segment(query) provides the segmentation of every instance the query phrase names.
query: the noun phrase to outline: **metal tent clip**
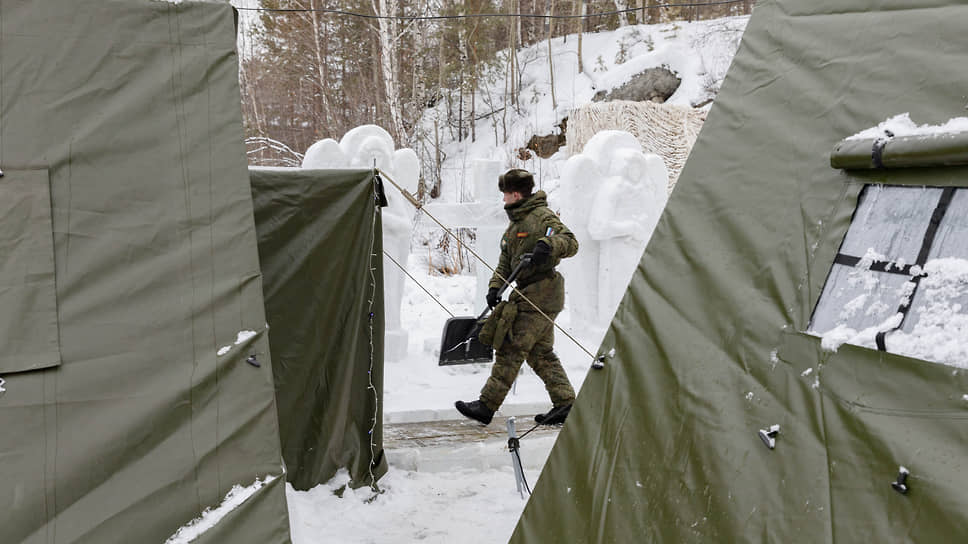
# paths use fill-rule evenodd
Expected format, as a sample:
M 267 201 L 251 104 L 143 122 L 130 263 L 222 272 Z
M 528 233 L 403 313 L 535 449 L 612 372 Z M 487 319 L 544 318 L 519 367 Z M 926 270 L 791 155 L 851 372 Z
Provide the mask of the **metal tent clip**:
M 895 481 L 891 483 L 892 488 L 896 491 L 903 495 L 905 495 L 909 492 L 909 488 L 906 483 L 907 478 L 910 472 L 903 466 L 899 466 L 899 472 Z
M 759 437 L 767 447 L 771 450 L 775 449 L 776 443 L 776 438 L 780 431 L 780 427 L 778 424 L 774 424 L 767 429 L 761 429 L 757 432 Z

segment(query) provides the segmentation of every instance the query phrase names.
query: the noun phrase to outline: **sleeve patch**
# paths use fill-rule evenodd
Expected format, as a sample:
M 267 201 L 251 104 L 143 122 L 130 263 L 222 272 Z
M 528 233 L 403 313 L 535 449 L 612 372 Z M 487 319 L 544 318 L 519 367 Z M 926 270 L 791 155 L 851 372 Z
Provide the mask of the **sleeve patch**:
M 545 235 L 546 237 L 551 236 L 554 234 L 554 230 L 553 228 L 549 226 L 546 231 Z

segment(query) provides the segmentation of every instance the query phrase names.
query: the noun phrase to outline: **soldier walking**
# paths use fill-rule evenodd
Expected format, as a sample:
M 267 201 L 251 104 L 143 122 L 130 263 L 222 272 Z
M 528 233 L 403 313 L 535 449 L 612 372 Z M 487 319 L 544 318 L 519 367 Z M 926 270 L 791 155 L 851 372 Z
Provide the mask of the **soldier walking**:
M 489 343 L 496 349 L 496 359 L 490 376 L 481 391 L 479 400 L 469 402 L 457 401 L 455 405 L 460 414 L 487 425 L 503 402 L 525 359 L 544 384 L 554 406 L 550 411 L 534 417 L 538 423 L 551 425 L 564 422 L 575 398 L 575 392 L 553 348 L 554 338 L 554 319 L 564 307 L 564 278 L 554 269 L 561 259 L 577 254 L 578 243 L 574 235 L 547 206 L 547 194 L 541 190 L 533 194 L 534 182 L 532 174 L 523 169 L 512 169 L 499 177 L 498 187 L 501 191 L 510 223 L 502 238 L 499 264 L 489 283 L 489 289 L 486 297 L 488 306 L 494 309 L 482 331 L 482 341 L 487 340 L 484 332 L 491 331 L 494 337 Z M 527 252 L 532 254 L 531 264 L 520 271 L 516 280 L 517 288 L 504 303 L 499 301 L 498 292 L 504 281 Z M 523 299 L 524 296 L 539 308 L 550 320 Z

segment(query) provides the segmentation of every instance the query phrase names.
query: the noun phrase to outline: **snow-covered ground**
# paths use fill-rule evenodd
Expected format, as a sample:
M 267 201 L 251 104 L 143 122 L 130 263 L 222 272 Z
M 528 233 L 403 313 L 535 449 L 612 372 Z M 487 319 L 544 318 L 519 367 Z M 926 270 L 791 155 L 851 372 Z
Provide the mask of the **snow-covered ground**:
M 584 74 L 577 73 L 577 36 L 552 40 L 556 106 L 551 100 L 546 42 L 519 51 L 523 72 L 520 110 L 507 113 L 507 142 L 494 134 L 495 115 L 477 122 L 477 141 L 445 141 L 441 202 L 463 202 L 473 196 L 469 176 L 473 159 L 483 158 L 503 160 L 503 168 L 524 167 L 535 173 L 537 186 L 549 193 L 549 201 L 560 207 L 582 207 L 583 202 L 569 203 L 565 199 L 582 197 L 557 190 L 571 154 L 566 147 L 548 159 L 518 160 L 515 152 L 534 134 L 548 134 L 571 109 L 589 102 L 597 91 L 613 89 L 647 68 L 665 66 L 676 72 L 683 82 L 669 102 L 686 106 L 704 102 L 718 90 L 748 18 L 743 17 L 699 22 L 632 26 L 609 32 L 583 36 Z M 348 479 L 342 473 L 326 484 L 303 493 L 287 488 L 294 544 L 339 543 L 460 542 L 465 544 L 504 542 L 509 538 L 526 501 L 518 495 L 505 441 L 494 439 L 463 448 L 437 447 L 430 451 L 386 450 L 391 471 L 380 481 L 380 495 L 367 488 L 336 493 Z M 455 399 L 475 400 L 490 371 L 490 365 L 437 366 L 442 327 L 449 315 L 440 304 L 456 315 L 479 315 L 485 304 L 473 274 L 441 275 L 430 267 L 440 227 L 418 214 L 406 269 L 423 287 L 408 278 L 404 282 L 400 325 L 409 337 L 407 355 L 385 364 L 384 423 L 388 424 L 460 418 L 452 406 Z M 567 307 L 557 320 L 568 334 L 556 333 L 556 350 L 575 388 L 579 390 L 595 352 L 612 316 L 589 320 Z M 519 430 L 530 428 L 532 416 L 551 405 L 541 381 L 526 366 L 499 414 L 520 416 Z M 527 437 L 522 443 L 522 456 L 527 480 L 534 486 L 555 437 Z M 497 80 L 490 90 L 492 97 L 503 93 L 503 82 Z M 628 283 L 628 273 L 616 274 L 615 281 Z M 645 241 L 629 259 L 635 264 Z M 479 103 L 478 112 L 487 111 L 487 105 Z M 432 124 L 433 110 L 425 118 Z

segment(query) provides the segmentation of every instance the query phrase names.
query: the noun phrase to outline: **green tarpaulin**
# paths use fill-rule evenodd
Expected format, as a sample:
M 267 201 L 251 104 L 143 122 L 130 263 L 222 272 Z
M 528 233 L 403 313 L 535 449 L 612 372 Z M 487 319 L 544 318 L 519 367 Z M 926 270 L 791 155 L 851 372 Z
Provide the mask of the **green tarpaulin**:
M 296 489 L 305 490 L 331 479 L 339 468 L 347 468 L 355 486 L 373 483 L 387 471 L 382 444 L 383 339 L 384 335 L 382 229 L 376 199 L 374 170 L 317 170 L 252 168 L 250 172 L 272 354 L 283 453 L 288 471 L 288 478 Z
M 865 183 L 968 186 L 968 168 L 955 166 L 850 172 L 830 167 L 830 152 L 841 140 L 906 111 L 917 124 L 938 124 L 965 114 L 967 4 L 951 0 L 765 0 L 758 2 L 732 67 L 600 349 L 615 352 L 603 370 L 590 372 L 510 542 L 518 543 L 713 542 L 956 542 L 968 535 L 968 404 L 968 374 L 951 367 L 845 344 L 836 352 L 820 350 L 820 339 L 804 333 Z M 907 496 L 891 488 L 902 466 L 910 471 Z M 779 424 L 775 449 L 767 449 L 757 432 Z
M 0 0 L 0 169 L 7 174 L 0 178 L 0 313 L 0 374 L 5 381 L 0 405 L 0 543 L 164 542 L 186 523 L 221 502 L 234 485 L 247 486 L 265 477 L 277 477 L 195 543 L 287 543 L 289 532 L 273 380 L 241 119 L 233 9 L 228 4 L 106 0 Z M 245 362 L 253 355 L 261 367 Z

